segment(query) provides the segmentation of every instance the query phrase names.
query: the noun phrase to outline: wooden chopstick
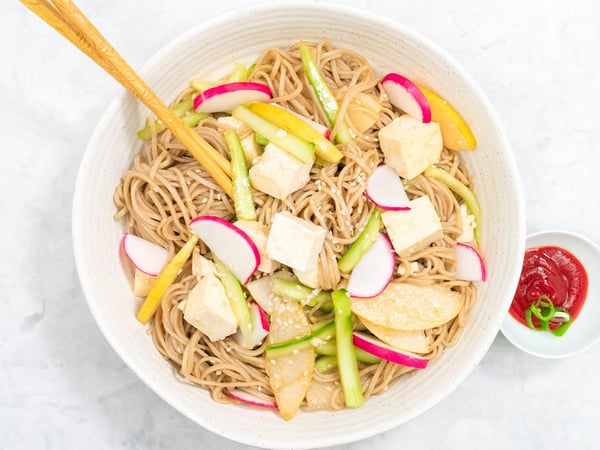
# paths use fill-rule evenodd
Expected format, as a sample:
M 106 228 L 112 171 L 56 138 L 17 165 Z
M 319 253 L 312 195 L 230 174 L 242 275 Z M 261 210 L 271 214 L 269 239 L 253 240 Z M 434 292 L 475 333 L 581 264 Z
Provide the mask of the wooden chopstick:
M 30 10 L 67 39 L 98 64 L 110 75 L 153 112 L 157 117 L 181 142 L 192 155 L 209 173 L 226 193 L 232 198 L 231 163 L 213 147 L 189 127 L 169 108 L 158 97 L 102 35 L 71 0 L 19 0 Z

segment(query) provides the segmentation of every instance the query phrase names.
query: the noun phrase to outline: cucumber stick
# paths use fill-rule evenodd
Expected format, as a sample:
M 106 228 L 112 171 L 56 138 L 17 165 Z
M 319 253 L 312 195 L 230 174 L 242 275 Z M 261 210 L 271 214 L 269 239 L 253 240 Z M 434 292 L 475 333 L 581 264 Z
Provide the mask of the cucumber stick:
M 224 287 L 235 317 L 248 348 L 252 347 L 253 324 L 250 309 L 243 290 L 236 276 L 229 270 L 225 264 L 213 255 L 216 267 L 216 272 L 217 276 L 221 281 Z
M 335 334 L 335 323 L 332 321 L 312 331 L 309 335 L 299 338 L 267 346 L 266 351 L 267 358 L 275 358 L 284 355 L 289 354 L 310 348 L 316 347 L 320 344 L 325 343 L 333 338 Z
M 362 257 L 374 243 L 380 230 L 383 225 L 381 217 L 382 210 L 376 207 L 372 212 L 364 228 L 358 237 L 349 247 L 338 261 L 338 267 L 341 272 L 347 273 L 351 272 L 358 263 Z
M 240 105 L 233 109 L 232 116 L 238 120 L 244 123 L 263 138 L 280 147 L 305 164 L 314 159 L 315 148 L 314 143 L 308 142 L 293 135 L 275 125 L 254 113 L 244 106 Z
M 364 403 L 364 399 L 357 362 L 356 350 L 353 344 L 351 300 L 349 295 L 345 289 L 338 289 L 332 292 L 332 299 L 334 307 L 334 319 L 335 327 L 338 368 L 346 405 L 355 408 L 360 406 Z
M 234 130 L 228 128 L 224 133 L 231 157 L 232 169 L 233 198 L 237 219 L 253 221 L 257 218 L 252 192 L 252 188 L 250 183 L 246 158 L 238 136 Z
M 282 278 L 274 278 L 271 283 L 271 289 L 273 293 L 299 302 L 300 304 L 312 307 L 316 305 L 323 300 L 330 298 L 330 293 L 326 291 L 322 291 L 315 292 L 315 289 L 303 285 L 295 281 Z
M 300 42 L 300 49 L 304 72 L 306 75 L 324 114 L 331 128 L 336 127 L 339 111 L 339 107 L 335 98 L 326 83 L 325 80 L 312 55 L 309 48 L 302 42 Z M 351 140 L 351 136 L 349 128 L 345 123 L 341 123 L 335 136 L 335 143 L 342 144 Z

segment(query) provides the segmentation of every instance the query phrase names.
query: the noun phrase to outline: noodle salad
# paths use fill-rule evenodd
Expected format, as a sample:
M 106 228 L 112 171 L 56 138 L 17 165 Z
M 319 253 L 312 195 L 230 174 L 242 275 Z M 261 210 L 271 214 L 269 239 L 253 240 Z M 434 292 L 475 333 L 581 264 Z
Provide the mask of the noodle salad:
M 173 111 L 220 154 L 219 164 L 231 178 L 231 187 L 219 185 L 163 124 L 151 117 L 137 135 L 146 141 L 144 153 L 137 156 L 114 192 L 115 219 L 125 222 L 127 230 L 120 245 L 132 280 L 133 295 L 143 299 L 136 318 L 148 327 L 156 349 L 185 379 L 210 391 L 214 401 L 277 409 L 284 420 L 291 420 L 298 410 L 357 408 L 370 396 L 384 392 L 404 375 L 424 368 L 458 340 L 478 295 L 475 283 L 485 281 L 485 268 L 479 249 L 481 211 L 459 152 L 476 149 L 475 138 L 457 111 L 437 94 L 394 72 L 381 78 L 361 55 L 325 41 L 315 44 L 299 42 L 288 48 L 267 48 L 250 67 L 238 63 L 225 78 L 215 81 L 194 78 L 172 103 Z

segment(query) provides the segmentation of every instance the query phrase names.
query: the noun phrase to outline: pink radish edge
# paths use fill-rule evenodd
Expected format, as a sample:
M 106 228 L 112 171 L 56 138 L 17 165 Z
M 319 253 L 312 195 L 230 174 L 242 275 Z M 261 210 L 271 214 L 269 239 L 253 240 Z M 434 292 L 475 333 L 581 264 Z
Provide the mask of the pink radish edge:
M 252 270 L 248 271 L 248 275 L 242 280 L 242 284 L 246 284 L 251 278 L 258 268 L 261 260 L 259 251 L 255 243 L 248 235 L 248 234 L 241 229 L 230 222 L 218 216 L 204 215 L 206 216 L 199 216 L 193 219 L 190 223 L 190 227 L 193 229 L 193 224 L 203 221 L 209 221 L 217 223 L 225 227 L 240 236 L 244 240 L 245 240 L 252 252 L 254 257 L 254 264 Z M 232 267 L 232 263 L 229 258 L 225 258 L 221 255 L 215 255 L 231 268 Z M 196 233 L 210 249 L 210 246 L 200 234 Z M 212 247 L 210 251 L 213 251 Z
M 122 251 L 128 261 L 138 270 L 150 276 L 157 276 L 167 262 L 169 255 L 168 251 L 162 247 L 150 241 L 130 233 L 124 233 L 120 245 Z M 133 242 L 137 242 L 138 247 L 141 245 L 147 247 L 144 249 L 138 248 L 137 252 L 131 247 L 136 244 Z M 141 251 L 150 253 L 144 258 L 137 253 Z M 153 259 L 156 264 L 148 264 L 146 260 Z M 144 259 L 144 263 L 139 260 Z M 155 266 L 151 268 L 147 266 Z
M 487 275 L 484 261 L 479 252 L 473 246 L 459 242 L 457 242 L 456 247 L 457 269 L 457 278 L 469 281 L 486 281 Z
M 429 360 L 418 355 L 395 348 L 379 340 L 364 333 L 355 331 L 353 334 L 353 342 L 355 346 L 373 355 L 391 362 L 405 366 L 419 369 L 423 369 L 427 367 Z
M 356 298 L 371 298 L 376 296 L 383 292 L 392 278 L 395 270 L 396 258 L 393 246 L 388 236 L 385 233 L 379 232 L 376 240 L 371 247 L 362 257 L 351 273 L 347 288 L 349 295 Z M 380 266 L 387 258 L 387 264 Z M 368 289 L 372 287 L 372 291 Z
M 424 123 L 431 123 L 431 109 L 428 100 L 415 83 L 400 74 L 394 73 L 389 73 L 382 78 L 382 84 L 392 104 L 401 109 L 406 113 L 420 120 Z M 405 98 L 398 98 L 398 95 L 391 89 L 398 89 L 398 86 L 408 96 Z M 420 114 L 417 118 L 415 114 L 414 106 L 418 107 Z M 404 100 L 414 101 L 413 105 L 406 104 Z
M 255 304 L 259 314 L 261 325 L 263 329 L 264 330 L 268 332 L 270 331 L 270 326 L 268 317 L 266 311 L 262 308 L 258 302 L 253 302 L 251 303 Z
M 199 94 L 194 100 L 194 111 L 199 112 L 221 112 L 229 110 L 242 103 L 249 101 L 266 101 L 272 98 L 272 93 L 269 87 L 261 83 L 249 82 L 233 82 L 216 86 L 208 89 Z M 222 102 L 228 106 L 222 107 L 210 107 L 209 101 L 216 101 L 219 97 L 223 97 L 227 95 L 232 96 L 227 102 L 224 98 Z M 208 103 L 209 108 L 201 108 L 201 106 Z M 248 98 L 243 97 L 248 94 Z M 240 97 L 236 100 L 236 96 Z
M 395 211 L 406 211 L 410 210 L 410 201 L 407 196 L 400 178 L 393 168 L 382 163 L 378 165 L 368 179 L 365 193 L 372 203 L 384 210 Z M 391 196 L 394 198 L 389 201 L 385 202 L 384 197 Z M 388 204 L 396 202 L 395 206 Z M 373 184 L 377 181 L 381 182 L 378 184 Z M 390 176 L 393 172 L 394 177 Z
M 231 397 L 245 404 L 266 408 L 277 408 L 277 403 L 263 400 L 257 397 L 252 394 L 246 392 L 239 389 L 226 389 L 227 394 Z

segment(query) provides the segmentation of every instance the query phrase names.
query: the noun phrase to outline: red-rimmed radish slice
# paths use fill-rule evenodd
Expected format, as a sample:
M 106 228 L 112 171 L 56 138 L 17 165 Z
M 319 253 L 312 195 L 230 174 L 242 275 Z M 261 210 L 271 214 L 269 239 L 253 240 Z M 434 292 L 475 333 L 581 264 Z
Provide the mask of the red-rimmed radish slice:
M 248 405 L 266 408 L 277 408 L 277 404 L 272 401 L 267 401 L 254 395 L 242 390 L 238 389 L 226 389 L 227 394 L 231 397 L 243 403 Z
M 402 181 L 394 169 L 384 164 L 380 164 L 367 179 L 366 193 L 370 200 L 381 209 L 394 211 L 401 210 L 410 210 L 410 202 L 404 188 Z
M 486 281 L 486 271 L 483 259 L 477 250 L 470 245 L 458 242 L 455 249 L 457 262 L 456 275 L 457 279 L 469 281 Z
M 371 336 L 361 332 L 355 331 L 353 334 L 353 342 L 355 346 L 371 354 L 394 363 L 409 367 L 420 369 L 424 369 L 428 364 L 429 360 L 421 356 L 395 348 Z
M 383 87 L 389 98 L 391 103 L 395 106 L 411 116 L 428 124 L 431 120 L 431 110 L 428 100 L 418 87 L 418 86 L 408 79 L 401 75 L 396 73 L 388 73 L 382 80 Z
M 217 258 L 221 260 L 242 283 L 246 284 L 250 279 L 257 269 L 260 263 L 260 254 L 256 245 L 248 235 L 242 230 L 228 221 L 216 216 L 205 215 L 197 217 L 191 221 L 190 228 L 210 249 Z
M 125 233 L 121 241 L 121 245 L 123 252 L 128 260 L 132 263 L 135 268 L 144 273 L 151 276 L 157 276 L 164 266 L 168 259 L 168 251 L 164 248 L 156 244 L 130 233 Z
M 208 89 L 199 94 L 194 100 L 194 108 L 195 112 L 202 112 L 209 113 L 230 111 L 239 105 L 252 102 L 264 102 L 269 101 L 272 97 L 272 93 L 268 86 L 260 83 L 250 82 L 233 82 L 216 86 Z
M 269 321 L 265 311 L 261 308 L 259 304 L 255 302 L 251 302 L 249 305 L 250 315 L 253 326 L 253 331 L 251 337 L 247 343 L 246 339 L 239 328 L 232 338 L 242 347 L 251 349 L 256 347 L 261 344 L 263 340 L 269 333 Z
M 395 269 L 395 255 L 392 244 L 386 234 L 380 232 L 372 246 L 369 249 L 362 257 L 351 273 L 347 287 L 349 295 L 356 298 L 369 298 L 377 296 L 386 288 L 393 276 Z

